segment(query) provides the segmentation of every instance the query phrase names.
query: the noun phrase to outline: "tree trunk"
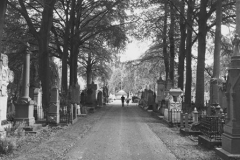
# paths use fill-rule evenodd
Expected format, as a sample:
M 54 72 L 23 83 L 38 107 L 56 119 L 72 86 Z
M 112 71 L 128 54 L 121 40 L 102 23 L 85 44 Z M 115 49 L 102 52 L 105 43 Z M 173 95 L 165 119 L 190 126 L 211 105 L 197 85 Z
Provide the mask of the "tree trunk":
M 192 41 L 192 31 L 193 33 L 191 26 L 192 28 L 193 20 L 193 16 L 192 18 L 193 12 L 194 2 L 193 0 L 189 0 L 188 4 L 187 17 L 188 24 L 187 27 L 187 32 L 186 49 L 186 75 L 185 92 L 185 104 L 187 108 L 185 109 L 190 110 L 191 102 L 191 96 L 192 78 L 192 67 L 191 60 L 192 56 L 191 58 Z
M 4 19 L 7 6 L 7 0 L 1 0 L 0 11 L 0 53 L 2 53 L 2 44 L 1 46 L 2 39 L 3 35 L 2 37 L 3 33 Z
M 91 54 L 89 51 L 88 55 L 87 68 L 86 72 L 87 78 L 87 84 L 91 84 L 92 76 L 92 69 L 91 58 Z
M 71 16 L 70 20 L 71 18 L 71 42 L 70 59 L 70 86 L 76 84 L 75 75 L 76 73 L 77 75 L 77 70 L 75 66 L 76 66 L 75 62 L 78 57 L 77 55 L 78 53 L 77 54 L 78 50 L 78 47 L 76 39 L 74 38 L 75 36 L 75 25 L 76 25 L 75 21 L 76 19 L 75 14 L 76 0 L 73 0 L 72 3 Z
M 164 9 L 165 11 L 164 15 L 164 19 L 163 34 L 163 50 L 164 62 L 165 66 L 166 78 L 166 83 L 169 77 L 169 56 L 167 52 L 167 22 L 168 6 L 166 1 L 165 3 Z
M 178 87 L 182 89 L 183 91 L 184 81 L 184 69 L 185 53 L 186 36 L 186 23 L 184 21 L 184 17 L 183 17 L 185 13 L 185 5 L 184 0 L 182 0 L 181 5 L 180 11 L 181 10 L 182 16 L 181 16 L 180 17 L 180 28 L 181 36 L 179 52 L 179 57 L 178 62 L 179 60 L 178 67 Z
M 73 49 L 70 56 L 70 86 L 75 85 L 77 81 L 77 67 L 78 53 L 79 51 L 77 43 L 74 43 Z
M 86 72 L 87 76 L 87 84 L 91 84 L 92 74 L 92 69 L 91 65 L 88 65 L 87 68 Z
M 49 96 L 50 91 L 49 82 L 49 54 L 48 49 L 50 33 L 50 29 L 52 25 L 53 13 L 53 9 L 54 5 L 56 2 L 56 0 L 44 0 L 44 9 L 42 13 L 42 18 L 41 27 L 39 32 L 39 34 L 40 32 L 38 41 L 39 45 L 39 62 L 40 68 L 39 66 L 40 71 L 39 71 L 42 84 L 43 95 L 42 96 L 42 105 L 45 112 L 49 111 L 48 110 Z
M 174 66 L 175 60 L 174 62 L 175 54 L 175 47 L 174 42 L 175 44 L 174 38 L 174 34 L 175 18 L 175 13 L 174 13 L 175 11 L 172 5 L 170 7 L 170 22 L 171 20 L 170 25 L 169 34 L 170 50 L 170 70 L 169 75 L 170 79 L 172 82 L 172 86 L 174 86 Z
M 204 106 L 204 87 L 205 89 L 204 80 L 205 61 L 206 43 L 207 25 L 207 12 L 206 10 L 208 1 L 204 0 L 201 0 L 199 17 L 199 21 L 198 23 L 199 27 L 198 40 L 198 50 L 197 67 L 196 86 L 196 106 L 198 109 L 202 109 Z
M 76 38 L 80 35 L 76 35 L 74 34 L 79 33 L 79 29 L 80 19 L 78 16 L 76 19 L 76 8 L 79 4 L 76 5 L 76 0 L 73 0 L 72 2 L 71 19 L 71 44 L 70 61 L 70 86 L 73 85 L 75 85 L 77 82 L 77 70 L 78 64 L 77 66 L 78 59 L 79 45 L 78 38 Z M 78 1 L 77 2 L 81 4 L 82 2 Z
M 221 41 L 221 30 L 222 12 L 222 0 L 218 0 L 217 2 L 216 19 L 216 24 L 215 37 L 215 41 L 214 58 L 213 75 L 211 81 L 210 99 L 210 103 L 213 105 L 215 105 L 219 104 L 219 89 L 218 85 L 220 70 L 220 59 Z
M 66 23 L 64 38 L 63 52 L 62 59 L 62 86 L 61 90 L 62 88 L 62 93 L 67 94 L 68 88 L 68 76 L 67 72 L 68 68 L 67 64 L 68 56 L 69 41 L 70 29 L 69 23 L 71 24 L 73 23 L 69 22 L 69 4 L 67 4 L 66 15 L 66 20 L 65 25 Z

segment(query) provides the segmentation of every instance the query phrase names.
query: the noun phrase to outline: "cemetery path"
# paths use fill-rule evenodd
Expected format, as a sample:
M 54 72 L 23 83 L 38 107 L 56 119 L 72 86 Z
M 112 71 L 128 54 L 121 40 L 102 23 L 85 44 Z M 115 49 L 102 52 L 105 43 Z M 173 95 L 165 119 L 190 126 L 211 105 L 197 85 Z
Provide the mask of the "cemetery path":
M 68 153 L 66 157 L 67 159 L 76 160 L 82 159 L 85 160 L 124 160 L 141 159 L 145 160 L 149 159 L 153 160 L 157 159 L 172 160 L 176 159 L 176 158 L 160 139 L 152 132 L 147 123 L 157 121 L 145 114 L 139 114 L 143 111 L 137 106 L 133 106 L 122 107 L 118 104 L 119 105 L 113 105 L 100 121 L 96 123 L 87 136 L 80 140 Z
M 119 103 L 112 103 L 106 106 L 96 110 L 93 114 L 89 114 L 85 117 L 79 117 L 78 123 L 65 127 L 55 128 L 44 130 L 39 134 L 26 139 L 21 146 L 11 154 L 0 158 L 6 160 L 14 159 L 21 160 L 53 160 L 57 159 L 72 160 L 78 159 L 89 160 L 112 160 L 133 160 L 131 159 L 153 160 L 157 159 L 164 160 L 173 160 L 177 159 L 188 160 L 196 159 L 205 160 L 220 160 L 220 158 L 216 156 L 214 151 L 210 151 L 203 149 L 197 145 L 197 142 L 192 141 L 187 137 L 183 137 L 179 135 L 179 128 L 169 128 L 164 121 L 147 112 L 134 104 L 122 108 L 119 101 Z

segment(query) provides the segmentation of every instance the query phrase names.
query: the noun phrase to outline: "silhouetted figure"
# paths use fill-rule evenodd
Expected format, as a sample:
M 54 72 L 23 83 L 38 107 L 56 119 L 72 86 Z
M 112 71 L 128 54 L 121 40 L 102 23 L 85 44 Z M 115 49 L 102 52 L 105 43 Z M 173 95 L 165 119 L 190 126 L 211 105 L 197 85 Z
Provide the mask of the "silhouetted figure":
M 122 103 L 122 107 L 124 107 L 125 96 L 124 98 L 123 94 L 121 98 Z

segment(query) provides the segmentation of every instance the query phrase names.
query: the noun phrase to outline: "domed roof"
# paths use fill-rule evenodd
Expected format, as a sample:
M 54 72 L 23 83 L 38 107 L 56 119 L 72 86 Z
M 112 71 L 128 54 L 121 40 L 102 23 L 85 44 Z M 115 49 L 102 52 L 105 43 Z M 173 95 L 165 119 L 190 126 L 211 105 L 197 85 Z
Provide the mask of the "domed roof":
M 120 91 L 115 94 L 117 95 L 127 95 L 127 94 L 124 90 L 120 90 Z

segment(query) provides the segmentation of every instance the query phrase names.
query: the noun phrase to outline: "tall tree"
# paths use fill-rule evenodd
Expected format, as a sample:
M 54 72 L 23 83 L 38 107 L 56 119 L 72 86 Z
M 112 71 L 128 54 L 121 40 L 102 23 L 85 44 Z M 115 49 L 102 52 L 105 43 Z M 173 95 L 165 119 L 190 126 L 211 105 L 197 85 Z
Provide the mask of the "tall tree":
M 184 0 L 182 0 L 180 4 L 180 23 L 179 21 L 181 36 L 179 50 L 179 57 L 178 62 L 179 60 L 178 67 L 178 87 L 182 89 L 183 91 L 184 81 L 184 68 L 185 56 L 186 34 L 186 24 L 184 14 L 185 16 L 185 4 Z
M 169 77 L 169 55 L 167 51 L 167 28 L 168 24 L 167 26 L 168 14 L 168 3 L 167 0 L 164 4 L 164 17 L 163 32 L 163 38 L 162 36 L 163 42 L 163 52 L 165 67 L 166 79 L 166 83 Z
M 38 26 L 40 25 L 35 25 L 35 24 L 30 17 L 30 15 L 27 10 L 26 5 L 23 0 L 18 0 L 18 1 L 20 8 L 14 4 L 14 0 L 13 2 L 9 1 L 8 3 L 11 7 L 20 12 L 25 19 L 27 24 L 29 28 L 29 32 L 34 36 L 38 43 L 39 53 L 39 70 L 43 93 L 42 100 L 42 105 L 45 113 L 49 112 L 48 111 L 49 95 L 50 90 L 49 81 L 49 53 L 48 48 L 49 50 L 49 44 L 50 30 L 52 26 L 53 15 L 53 11 L 56 0 L 43 0 L 43 10 L 41 14 L 42 15 L 40 27 Z
M 170 66 L 169 77 L 172 82 L 172 86 L 174 86 L 174 73 L 175 67 L 174 69 L 175 59 L 175 42 L 174 38 L 175 28 L 175 11 L 173 5 L 170 5 L 170 22 L 169 35 L 170 51 Z
M 187 23 L 188 23 L 187 27 L 187 31 L 186 48 L 186 75 L 185 92 L 185 102 L 188 107 L 188 110 L 191 103 L 191 98 L 192 80 L 192 37 L 193 29 L 192 31 L 193 19 L 193 12 L 195 1 L 196 0 L 189 0 L 188 2 L 187 19 Z
M 5 15 L 4 17 L 6 11 L 7 5 L 7 0 L 2 0 L 0 7 L 0 54 L 2 51 L 2 41 L 1 43 L 2 39 L 3 35 L 2 36 L 3 32 L 4 20 Z
M 204 0 L 201 0 L 200 3 L 200 10 L 198 18 L 199 18 L 198 21 L 199 30 L 198 35 L 198 50 L 197 67 L 196 86 L 196 107 L 199 109 L 203 107 L 204 107 L 204 90 L 205 86 L 204 79 L 205 61 L 206 45 L 206 37 L 208 29 L 207 24 L 207 22 L 209 15 L 207 11 L 208 1 Z
M 63 39 L 63 51 L 61 59 L 62 59 L 62 78 L 61 82 L 62 90 L 61 90 L 63 94 L 67 94 L 68 88 L 68 76 L 67 72 L 68 68 L 67 64 L 68 58 L 69 45 L 70 29 L 70 25 L 72 24 L 73 18 L 70 18 L 70 14 L 69 10 L 70 6 L 70 0 L 66 0 L 66 4 L 64 0 L 62 0 L 62 3 L 65 9 L 64 8 L 65 18 L 65 25 L 64 34 L 65 32 Z M 71 7 L 72 11 L 73 13 L 74 9 L 75 8 Z

